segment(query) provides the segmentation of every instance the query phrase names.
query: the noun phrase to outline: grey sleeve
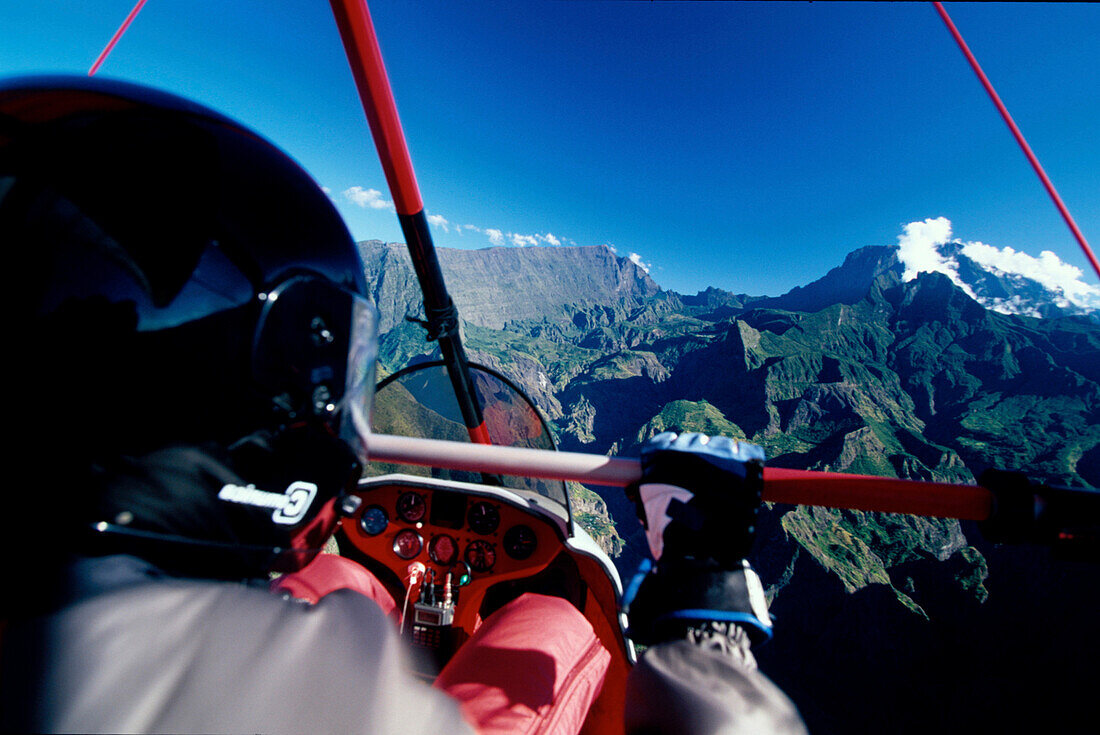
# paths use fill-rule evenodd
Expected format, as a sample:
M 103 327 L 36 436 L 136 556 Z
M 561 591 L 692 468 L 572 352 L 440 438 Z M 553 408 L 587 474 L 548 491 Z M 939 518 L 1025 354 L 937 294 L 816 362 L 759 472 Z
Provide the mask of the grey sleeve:
M 288 666 L 290 677 L 274 690 L 265 686 L 256 696 L 269 696 L 272 691 L 282 691 L 266 701 L 284 732 L 327 731 L 345 733 L 357 732 L 401 735 L 473 732 L 464 721 L 457 702 L 412 674 L 404 642 L 398 636 L 393 621 L 385 617 L 374 603 L 354 592 L 343 590 L 327 595 L 315 607 L 303 606 L 299 616 L 309 621 L 304 627 L 299 620 L 292 627 L 300 636 L 284 634 L 280 642 L 279 665 Z M 291 686 L 297 689 L 298 702 L 287 702 L 286 693 Z M 312 628 L 322 635 L 313 636 L 305 628 Z M 301 709 L 313 710 L 302 718 Z
M 796 707 L 778 687 L 756 669 L 750 653 L 706 647 L 689 640 L 676 640 L 648 648 L 628 677 L 625 719 L 626 733 L 636 735 L 721 733 L 790 734 L 807 732 Z
M 408 670 L 404 646 L 391 622 L 371 600 L 348 590 L 333 592 L 314 607 L 293 603 L 261 590 L 227 583 L 173 582 L 141 585 L 92 597 L 49 616 L 28 621 L 4 632 L 3 673 L 20 672 L 22 701 L 4 687 L 0 729 L 39 732 L 172 732 L 297 734 L 315 732 L 384 735 L 472 732 L 462 719 L 458 703 L 419 680 Z

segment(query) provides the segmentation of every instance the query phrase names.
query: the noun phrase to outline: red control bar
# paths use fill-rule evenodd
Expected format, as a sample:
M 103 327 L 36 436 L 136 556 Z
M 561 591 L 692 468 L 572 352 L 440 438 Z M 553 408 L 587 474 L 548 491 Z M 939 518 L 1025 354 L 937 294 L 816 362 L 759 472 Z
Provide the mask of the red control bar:
M 824 472 L 764 467 L 764 501 L 803 505 L 811 505 L 984 521 L 991 515 L 992 493 L 983 487 Z M 594 484 L 625 487 L 641 479 L 641 467 L 638 460 L 577 453 L 461 443 L 437 440 L 374 434 L 369 437 L 368 448 L 371 460 L 477 472 L 575 481 Z

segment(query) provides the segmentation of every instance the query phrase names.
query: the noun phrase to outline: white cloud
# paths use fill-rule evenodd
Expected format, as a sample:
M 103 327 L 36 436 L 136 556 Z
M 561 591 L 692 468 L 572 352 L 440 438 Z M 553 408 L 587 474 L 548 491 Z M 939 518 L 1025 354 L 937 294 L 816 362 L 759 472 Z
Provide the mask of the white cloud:
M 958 273 L 958 265 L 955 260 L 943 257 L 937 248 L 951 241 L 952 231 L 951 222 L 943 216 L 934 219 L 930 218 L 920 222 L 911 222 L 904 226 L 904 233 L 898 237 L 899 247 L 898 257 L 904 266 L 903 281 L 912 281 L 921 272 L 938 272 L 948 276 L 952 282 L 970 296 L 977 299 L 976 295 L 970 287 L 961 280 Z
M 453 224 L 452 226 L 457 234 L 462 235 L 464 231 L 472 231 L 485 234 L 485 231 L 475 225 L 467 224 Z
M 542 245 L 559 246 L 567 243 L 572 245 L 573 241 L 567 238 L 559 237 L 548 232 L 544 234 L 538 233 L 530 235 L 511 232 L 506 233 L 502 230 L 494 228 L 482 228 L 472 224 L 454 225 L 448 222 L 447 224 L 460 234 L 464 231 L 473 231 L 487 236 L 493 245 L 503 245 L 510 244 L 519 247 L 526 247 Z M 428 220 L 432 220 L 431 215 Z
M 905 224 L 903 235 L 898 237 L 899 247 L 898 256 L 904 267 L 903 279 L 911 282 L 920 272 L 939 272 L 946 275 L 967 294 L 987 307 L 1002 313 L 1040 316 L 1037 309 L 1024 303 L 1018 295 L 1008 298 L 981 298 L 971 288 L 960 280 L 957 260 L 940 255 L 939 247 L 950 242 L 959 245 L 962 254 L 982 267 L 1002 276 L 1026 278 L 1035 281 L 1055 295 L 1055 303 L 1062 308 L 1074 306 L 1096 309 L 1100 308 L 1100 288 L 1081 281 L 1082 270 L 1066 263 L 1051 251 L 1043 251 L 1038 258 L 1009 247 L 999 248 L 979 242 L 965 242 L 952 238 L 951 222 L 943 217 Z
M 1023 252 L 1019 252 L 1010 247 L 998 248 L 979 242 L 967 242 L 961 250 L 964 255 L 979 264 L 1001 274 L 1018 275 L 1035 281 L 1048 289 L 1062 294 L 1066 303 L 1058 303 L 1063 307 L 1073 305 L 1090 308 L 1100 308 L 1100 288 L 1081 281 L 1082 270 L 1065 262 L 1050 250 L 1042 251 L 1038 258 Z
M 543 234 L 539 233 L 528 235 L 509 232 L 506 237 L 515 245 L 521 247 L 537 246 L 543 244 L 553 246 L 562 246 L 562 238 L 557 237 L 550 233 Z
M 1038 308 L 1033 304 L 1027 304 L 1018 294 L 1007 299 L 1003 298 L 997 298 L 987 299 L 982 302 L 986 307 L 1003 314 L 1012 314 L 1042 318 L 1042 314 Z
M 321 189 L 325 194 L 331 196 L 331 192 L 332 193 L 330 188 L 326 186 L 322 186 Z
M 915 279 L 920 272 L 938 272 L 946 274 L 954 281 L 958 281 L 957 264 L 942 257 L 937 248 L 950 241 L 952 233 L 951 222 L 942 216 L 934 219 L 929 218 L 921 222 L 912 222 L 904 226 L 904 233 L 898 237 L 899 249 L 898 256 L 905 267 L 903 280 L 908 282 Z
M 539 241 L 537 236 L 529 235 L 522 235 L 514 233 L 508 233 L 509 238 L 513 244 L 520 247 L 537 246 Z
M 628 255 L 628 259 L 644 271 L 644 272 L 649 273 L 652 265 L 643 262 L 640 255 L 632 252 Z
M 343 194 L 347 200 L 363 208 L 370 208 L 379 210 L 386 209 L 394 209 L 393 203 L 382 198 L 382 192 L 375 189 L 366 189 L 360 186 L 354 186 L 345 190 Z
M 502 246 L 510 244 L 519 247 L 529 247 L 545 245 L 558 247 L 567 244 L 572 245 L 576 243 L 569 238 L 557 236 L 550 232 L 530 234 L 508 232 L 495 228 L 484 228 L 471 224 L 456 224 L 437 214 L 429 214 L 427 218 L 430 224 L 449 233 L 453 231 L 460 235 L 465 231 L 470 231 L 485 235 L 492 245 Z M 361 206 L 381 207 L 377 202 L 382 194 L 376 190 L 364 190 L 360 187 L 354 187 L 345 192 L 345 196 Z M 390 202 L 385 202 L 385 206 L 393 207 Z

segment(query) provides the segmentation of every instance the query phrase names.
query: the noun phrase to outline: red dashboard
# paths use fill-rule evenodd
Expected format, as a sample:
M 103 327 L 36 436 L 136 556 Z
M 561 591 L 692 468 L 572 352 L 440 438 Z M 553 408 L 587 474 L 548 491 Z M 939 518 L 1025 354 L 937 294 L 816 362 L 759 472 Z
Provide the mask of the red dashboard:
M 442 595 L 447 582 L 456 602 L 454 623 L 470 634 L 479 622 L 478 611 L 487 589 L 498 582 L 531 576 L 546 568 L 562 549 L 562 538 L 557 527 L 535 513 L 513 505 L 503 498 L 401 478 L 360 487 L 361 506 L 341 523 L 346 537 L 365 556 L 389 570 L 399 580 L 408 580 L 411 564 L 424 564 L 426 584 L 434 582 L 433 594 Z M 392 590 L 400 606 L 408 581 L 401 590 Z

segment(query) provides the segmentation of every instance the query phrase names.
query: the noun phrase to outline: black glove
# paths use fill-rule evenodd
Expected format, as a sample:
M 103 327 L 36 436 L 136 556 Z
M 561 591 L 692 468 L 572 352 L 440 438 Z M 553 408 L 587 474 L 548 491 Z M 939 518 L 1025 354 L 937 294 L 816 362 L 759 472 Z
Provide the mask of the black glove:
M 988 469 L 979 478 L 979 484 L 990 490 L 994 498 L 991 517 L 978 524 L 982 534 L 987 540 L 999 543 L 1039 543 L 1049 545 L 1058 557 L 1100 562 L 1100 490 L 1051 486 L 1028 478 L 1024 473 Z
M 758 446 L 721 437 L 710 438 L 704 435 L 663 433 L 649 440 L 642 448 L 643 479 L 627 491 L 637 506 L 656 564 L 642 568 L 626 594 L 626 608 L 630 621 L 629 636 L 636 642 L 648 645 L 683 636 L 687 629 L 712 622 L 735 623 L 743 628 L 754 642 L 770 638 L 772 628 L 760 580 L 744 558 L 752 547 L 762 486 L 763 450 Z

